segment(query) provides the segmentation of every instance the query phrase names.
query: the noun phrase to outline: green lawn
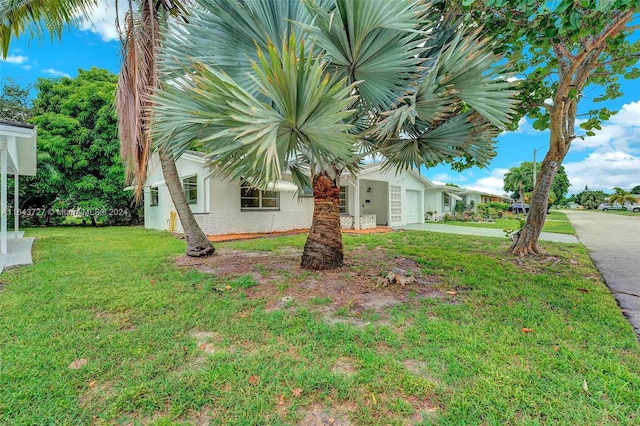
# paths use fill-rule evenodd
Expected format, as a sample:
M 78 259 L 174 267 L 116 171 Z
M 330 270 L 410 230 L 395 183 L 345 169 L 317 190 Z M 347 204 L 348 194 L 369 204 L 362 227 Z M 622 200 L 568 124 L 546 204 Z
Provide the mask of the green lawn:
M 302 250 L 304 235 L 217 244 L 220 255 L 253 250 L 245 272 L 224 279 L 173 264 L 184 244 L 165 233 L 133 228 L 52 228 L 27 231 L 36 238 L 33 266 L 4 271 L 0 279 L 0 425 L 206 424 L 233 425 L 294 425 L 314 418 L 335 419 L 334 424 L 373 425 L 392 424 L 491 425 L 522 424 L 595 425 L 640 423 L 640 349 L 637 339 L 581 245 L 543 243 L 548 254 L 530 260 L 507 255 L 509 240 L 417 232 L 345 236 L 348 265 L 343 274 L 360 272 L 368 255 L 386 259 L 380 267 L 387 270 L 400 261 L 414 260 L 432 292 L 423 297 L 419 291 L 394 289 L 405 294 L 406 302 L 377 309 L 358 309 L 356 299 L 332 312 L 336 299 L 320 296 L 288 302 L 276 309 L 270 303 L 308 287 L 329 285 L 328 274 L 292 269 L 271 272 L 260 256 L 296 257 Z M 390 292 L 390 288 L 376 289 L 373 283 L 365 298 Z
M 566 215 L 558 211 L 551 211 L 548 215 L 542 231 L 546 232 L 561 233 L 575 235 L 575 231 L 571 225 Z M 503 229 L 520 229 L 520 221 L 513 219 L 498 219 L 493 222 L 485 222 L 481 223 L 477 222 L 459 222 L 457 221 L 445 222 L 449 225 L 486 228 Z M 441 222 L 433 222 L 436 223 L 443 223 Z

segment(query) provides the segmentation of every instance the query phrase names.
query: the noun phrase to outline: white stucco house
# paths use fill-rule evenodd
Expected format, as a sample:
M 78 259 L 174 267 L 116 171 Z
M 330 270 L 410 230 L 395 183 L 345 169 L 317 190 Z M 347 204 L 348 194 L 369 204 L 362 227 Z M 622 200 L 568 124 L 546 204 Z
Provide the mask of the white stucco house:
M 239 180 L 231 180 L 211 175 L 205 156 L 200 152 L 188 151 L 176 161 L 177 169 L 196 220 L 207 235 L 273 232 L 310 228 L 313 209 L 313 197 L 299 193 L 297 186 L 285 179 L 273 184 L 269 191 L 261 191 L 244 184 Z M 340 207 L 342 228 L 363 229 L 377 226 L 401 226 L 407 224 L 424 222 L 428 190 L 434 185 L 417 171 L 409 170 L 396 174 L 395 170 L 381 171 L 381 163 L 372 163 L 364 166 L 358 175 L 344 174 L 340 181 Z M 158 157 L 154 155 L 150 162 L 148 174 L 144 186 L 145 228 L 182 232 L 181 225 L 177 219 L 175 209 L 164 181 Z
M 454 212 L 456 204 L 460 203 L 465 206 L 477 205 L 492 202 L 508 202 L 512 201 L 508 197 L 489 193 L 466 188 L 446 185 L 432 185 L 427 191 L 425 206 L 425 212 L 431 212 L 430 216 L 434 218 L 440 218 L 445 214 Z

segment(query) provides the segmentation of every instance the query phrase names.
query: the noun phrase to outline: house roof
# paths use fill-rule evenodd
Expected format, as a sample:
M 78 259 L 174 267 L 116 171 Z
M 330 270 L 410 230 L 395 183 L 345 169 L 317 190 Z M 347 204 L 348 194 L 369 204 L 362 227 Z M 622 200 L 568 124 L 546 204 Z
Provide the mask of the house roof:
M 9 155 L 8 169 L 9 173 L 30 176 L 36 175 L 37 155 L 37 130 L 35 126 L 30 124 L 6 120 L 0 120 L 0 141 L 7 143 L 6 148 Z
M 367 163 L 363 165 L 358 173 L 358 178 L 369 173 L 380 170 L 384 164 L 381 162 L 374 162 L 372 163 Z M 432 182 L 415 169 L 408 169 L 400 171 L 400 173 L 407 172 L 411 173 L 424 183 L 428 187 L 433 187 L 434 185 Z M 349 172 L 342 172 L 345 174 Z

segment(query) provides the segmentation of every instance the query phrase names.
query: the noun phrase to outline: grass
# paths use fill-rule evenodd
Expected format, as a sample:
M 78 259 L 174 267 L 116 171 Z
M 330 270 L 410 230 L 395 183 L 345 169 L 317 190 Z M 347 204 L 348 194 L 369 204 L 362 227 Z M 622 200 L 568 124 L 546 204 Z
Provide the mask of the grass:
M 638 424 L 640 420 L 640 350 L 637 339 L 581 245 L 543 244 L 549 255 L 534 259 L 516 259 L 507 254 L 508 240 L 417 232 L 344 236 L 347 258 L 354 247 L 383 248 L 393 255 L 415 259 L 440 290 L 459 289 L 456 295 L 422 298 L 387 309 L 385 320 L 358 327 L 347 323 L 325 323 L 320 309 L 331 300 L 313 297 L 308 305 L 294 303 L 290 309 L 264 310 L 264 300 L 248 298 L 243 289 L 257 283 L 249 273 L 224 280 L 188 269 L 175 267 L 171 260 L 182 252 L 184 244 L 166 234 L 135 228 L 55 228 L 31 230 L 27 234 L 36 237 L 33 266 L 2 272 L 0 288 L 0 424 L 130 424 L 177 425 L 196 424 L 206 418 L 219 425 L 297 425 L 309 410 L 325 406 L 355 425 L 472 424 Z M 240 250 L 285 251 L 302 250 L 305 235 L 225 243 L 216 245 Z M 271 290 L 286 295 L 287 280 Z M 68 368 L 77 359 L 87 360 L 79 369 Z M 354 315 L 347 308 L 339 315 Z
M 543 227 L 543 232 L 561 233 L 566 234 L 575 235 L 575 231 L 571 225 L 565 214 L 557 211 L 552 211 L 547 215 L 547 219 Z M 447 225 L 500 229 L 520 229 L 520 219 L 498 219 L 493 222 L 457 222 L 459 221 L 446 222 Z M 430 222 L 429 223 L 440 224 L 443 222 Z

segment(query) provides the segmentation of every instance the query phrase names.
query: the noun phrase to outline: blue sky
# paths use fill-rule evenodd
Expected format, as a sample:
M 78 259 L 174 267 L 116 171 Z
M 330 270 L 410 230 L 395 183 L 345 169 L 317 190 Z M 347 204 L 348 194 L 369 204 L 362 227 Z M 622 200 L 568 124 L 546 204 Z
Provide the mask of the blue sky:
M 613 110 L 619 110 L 596 136 L 574 141 L 564 163 L 571 185 L 569 193 L 581 192 L 587 184 L 590 189 L 600 189 L 611 193 L 614 185 L 627 189 L 640 184 L 640 80 L 622 80 L 623 97 L 597 105 L 604 105 Z M 115 19 L 114 8 L 106 3 L 97 7 L 91 23 L 87 22 L 82 29 L 70 29 L 65 32 L 61 41 L 39 40 L 30 41 L 27 36 L 12 40 L 8 58 L 0 61 L 0 81 L 6 77 L 12 78 L 21 85 L 32 83 L 38 78 L 53 78 L 63 76 L 76 77 L 79 69 L 88 69 L 94 66 L 118 73 L 120 66 L 120 44 L 113 24 Z M 502 183 L 503 174 L 511 167 L 517 166 L 524 161 L 532 161 L 535 148 L 537 161 L 542 161 L 547 151 L 549 133 L 535 130 L 531 127 L 531 120 L 522 120 L 517 131 L 505 133 L 498 138 L 497 156 L 487 169 L 473 168 L 460 173 L 453 171 L 448 166 L 440 166 L 423 171 L 425 176 L 436 183 L 453 183 L 469 188 L 497 194 L 503 194 Z M 580 111 L 587 111 L 592 105 L 590 101 L 595 95 L 588 90 L 580 104 Z M 106 0 L 112 5 L 115 0 Z

